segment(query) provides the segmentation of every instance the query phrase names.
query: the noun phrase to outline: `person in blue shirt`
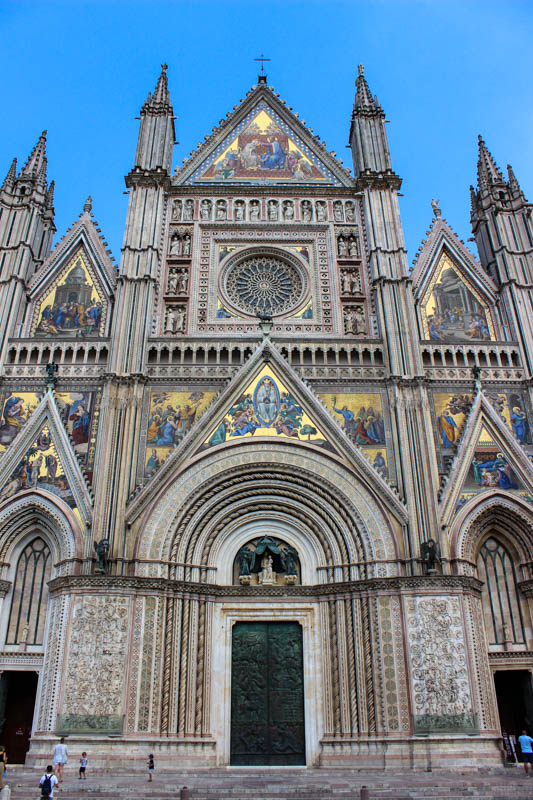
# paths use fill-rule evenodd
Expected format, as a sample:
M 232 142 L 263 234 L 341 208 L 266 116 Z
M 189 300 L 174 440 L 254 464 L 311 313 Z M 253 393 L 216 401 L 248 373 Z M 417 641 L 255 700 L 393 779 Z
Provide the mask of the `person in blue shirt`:
M 526 730 L 523 730 L 521 734 L 518 739 L 522 752 L 524 768 L 527 776 L 529 768 L 529 764 L 533 764 L 533 750 L 532 746 L 533 742 L 533 738 L 528 735 Z M 532 776 L 533 774 L 533 765 L 532 767 Z

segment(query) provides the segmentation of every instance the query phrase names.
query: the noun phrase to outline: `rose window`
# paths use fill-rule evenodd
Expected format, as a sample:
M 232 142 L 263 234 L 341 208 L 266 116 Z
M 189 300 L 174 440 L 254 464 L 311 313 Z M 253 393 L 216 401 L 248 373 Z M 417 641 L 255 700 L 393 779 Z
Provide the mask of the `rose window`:
M 224 283 L 225 292 L 233 305 L 245 313 L 252 315 L 261 314 L 279 315 L 296 307 L 301 300 L 304 292 L 304 282 L 299 270 L 294 266 L 277 257 L 260 255 L 242 260 L 232 265 L 226 274 Z

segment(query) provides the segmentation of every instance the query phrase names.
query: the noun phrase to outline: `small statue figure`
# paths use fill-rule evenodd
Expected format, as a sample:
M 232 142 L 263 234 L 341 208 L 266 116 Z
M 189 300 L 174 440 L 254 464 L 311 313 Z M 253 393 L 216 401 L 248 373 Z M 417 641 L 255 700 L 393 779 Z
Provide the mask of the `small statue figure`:
M 355 294 L 360 293 L 361 289 L 359 272 L 357 270 L 350 273 L 351 280 L 350 291 L 351 294 Z
M 183 220 L 186 221 L 193 221 L 194 204 L 192 198 L 185 201 Z
M 167 310 L 166 315 L 165 326 L 164 330 L 165 334 L 171 334 L 175 332 L 176 318 L 176 311 L 174 306 L 170 306 Z
M 348 201 L 345 206 L 345 213 L 346 221 L 349 222 L 354 222 L 355 220 L 355 215 L 354 206 L 352 202 Z
M 181 240 L 178 234 L 176 234 L 171 237 L 170 243 L 169 254 L 172 256 L 177 256 L 181 255 Z
M 95 571 L 99 573 L 106 573 L 107 571 L 108 560 L 107 557 L 109 550 L 109 538 L 104 538 L 98 542 L 94 542 L 93 544 L 95 552 L 96 552 L 97 564 Z
M 346 257 L 347 253 L 347 246 L 344 238 L 341 234 L 338 239 L 338 253 L 339 257 L 344 258 Z
M 270 585 L 275 583 L 275 574 L 272 569 L 273 561 L 272 557 L 267 551 L 261 561 L 261 565 L 262 569 L 259 575 L 259 582 L 265 585 Z
M 191 252 L 191 237 L 188 233 L 184 235 L 183 240 L 182 251 L 184 256 L 189 256 Z
M 257 200 L 253 200 L 250 204 L 250 219 L 251 221 L 255 221 L 259 220 L 259 203 Z
M 218 200 L 216 206 L 216 219 L 219 221 L 226 220 L 227 216 L 227 208 L 225 200 Z
M 431 205 L 433 212 L 435 218 L 438 219 L 442 216 L 442 212 L 439 205 L 440 200 L 438 199 L 432 199 L 431 201 Z
M 351 294 L 352 280 L 352 273 L 348 271 L 342 271 L 341 276 L 341 289 L 343 295 Z
M 433 572 L 435 571 L 435 562 L 442 563 L 438 555 L 436 542 L 433 539 L 429 539 L 422 543 L 420 549 L 421 557 L 426 569 L 426 573 Z
M 57 384 L 57 380 L 58 365 L 52 361 L 46 365 L 46 376 L 45 381 L 46 385 L 54 390 Z
M 364 332 L 366 327 L 365 319 L 365 315 L 363 306 L 356 306 L 354 314 L 354 324 L 355 328 L 354 333 L 356 334 Z
M 185 331 L 186 314 L 184 306 L 179 306 L 176 310 L 175 315 L 175 319 L 174 332 L 179 333 L 184 333 Z
M 308 222 L 312 221 L 312 207 L 310 201 L 302 201 L 302 218 L 304 222 Z
M 285 201 L 283 205 L 283 215 L 285 221 L 291 221 L 294 217 L 294 210 L 293 206 L 292 201 Z
M 178 294 L 183 295 L 187 293 L 188 281 L 188 275 L 186 270 L 181 270 L 177 277 L 177 290 Z
M 297 575 L 297 561 L 298 555 L 296 550 L 291 546 L 287 545 L 281 556 L 283 566 L 287 575 Z
M 255 564 L 255 552 L 246 546 L 242 546 L 238 552 L 236 557 L 239 567 L 239 577 L 245 576 L 249 576 Z
M 274 200 L 270 200 L 268 203 L 268 217 L 270 221 L 278 221 L 278 203 Z
M 335 201 L 333 205 L 334 215 L 334 222 L 344 222 L 344 217 L 342 205 L 341 201 Z
M 240 221 L 244 220 L 244 205 L 241 201 L 237 201 L 234 206 L 234 217 L 236 221 Z
M 211 201 L 207 199 L 203 199 L 201 203 L 200 208 L 200 216 L 201 220 L 210 220 L 211 216 Z
M 321 222 L 325 222 L 327 219 L 327 214 L 326 203 L 323 201 L 318 201 L 316 204 L 317 221 Z
M 172 207 L 172 220 L 177 221 L 181 219 L 182 208 L 182 204 L 181 200 L 174 200 Z
M 354 258 L 357 257 L 357 244 L 355 239 L 353 236 L 350 238 L 349 245 L 349 255 Z
M 178 283 L 178 275 L 174 272 L 170 272 L 169 274 L 167 288 L 167 293 L 175 295 L 177 291 Z

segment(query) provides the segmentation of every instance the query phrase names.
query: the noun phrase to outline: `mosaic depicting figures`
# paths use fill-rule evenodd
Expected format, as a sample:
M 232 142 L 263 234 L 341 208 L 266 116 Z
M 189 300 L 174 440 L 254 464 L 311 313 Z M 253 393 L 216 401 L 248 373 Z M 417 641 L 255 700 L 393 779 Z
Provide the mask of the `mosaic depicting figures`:
M 228 412 L 226 416 L 208 438 L 205 444 L 211 446 L 245 437 L 260 436 L 284 437 L 309 442 L 326 447 L 328 444 L 318 428 L 308 416 L 303 408 L 269 368 L 265 367 L 257 377 Z
M 385 430 L 381 398 L 381 394 L 319 394 L 320 399 L 341 425 L 348 438 L 356 444 L 362 446 L 374 446 L 378 444 L 385 444 Z
M 297 143 L 297 138 L 266 104 L 261 104 L 236 130 L 215 153 L 214 157 L 207 162 L 207 168 L 203 167 L 194 175 L 195 180 L 208 181 L 219 180 L 251 183 L 264 182 L 334 182 L 324 175 L 325 167 L 319 168 L 317 159 L 306 154 L 305 148 Z
M 83 457 L 85 464 L 90 468 L 94 451 L 97 417 L 96 405 L 94 392 L 69 392 L 56 392 L 55 401 L 59 412 L 72 441 L 74 451 Z M 0 452 L 6 449 L 11 443 L 23 425 L 30 417 L 43 397 L 45 393 L 33 392 L 14 392 L 5 394 L 1 401 L 0 434 Z
M 434 393 L 433 398 L 437 433 L 439 446 L 446 448 L 454 447 L 458 442 L 464 423 L 472 402 L 472 395 L 459 393 Z M 525 399 L 523 395 L 511 392 L 487 392 L 487 397 L 500 418 L 522 445 L 531 443 L 530 426 L 527 419 Z
M 56 337 L 71 337 L 78 338 L 102 335 L 103 331 L 106 306 L 95 278 L 91 274 L 87 261 L 81 249 L 42 301 L 37 311 L 32 330 L 35 336 Z
M 495 339 L 494 329 L 489 311 L 479 295 L 468 285 L 463 277 L 448 257 L 444 254 L 421 307 L 424 332 L 425 338 L 438 342 L 469 341 L 486 341 Z
M 198 419 L 216 395 L 216 393 L 199 391 L 187 392 L 172 392 L 159 391 L 151 393 L 146 444 L 145 475 L 153 474 L 169 454 L 169 449 L 177 445 Z
M 76 508 L 76 503 L 63 470 L 61 462 L 48 427 L 44 426 L 36 439 L 1 490 L 0 497 L 1 502 L 25 490 L 38 489 L 50 492 L 64 501 L 72 508 Z

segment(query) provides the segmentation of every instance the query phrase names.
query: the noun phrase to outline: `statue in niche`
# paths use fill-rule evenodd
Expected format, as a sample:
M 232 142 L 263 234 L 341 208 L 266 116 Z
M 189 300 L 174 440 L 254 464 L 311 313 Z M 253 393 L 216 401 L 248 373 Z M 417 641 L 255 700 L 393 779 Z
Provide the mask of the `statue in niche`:
M 434 539 L 429 539 L 422 543 L 420 549 L 421 558 L 425 567 L 426 574 L 428 574 L 436 572 L 435 565 L 438 561 L 439 565 L 441 561 L 438 555 L 437 545 Z
M 343 310 L 345 329 L 345 333 L 355 335 L 364 332 L 365 328 L 365 318 L 363 306 L 348 306 Z
M 317 201 L 316 205 L 316 209 L 317 221 L 322 222 L 327 221 L 327 209 L 325 201 Z
M 270 200 L 268 203 L 268 219 L 271 221 L 278 221 L 278 203 L 274 200 Z
M 175 312 L 175 321 L 174 332 L 179 333 L 185 333 L 186 315 L 185 306 L 178 306 Z
M 205 221 L 211 219 L 211 211 L 212 205 L 210 200 L 206 199 L 201 201 L 200 210 L 200 218 Z
M 241 201 L 236 201 L 234 205 L 234 217 L 236 221 L 244 221 L 244 203 Z
M 182 208 L 182 200 L 174 200 L 172 207 L 172 220 L 177 221 L 181 220 Z
M 269 552 L 266 552 L 261 561 L 261 565 L 262 569 L 258 576 L 259 583 L 266 585 L 273 585 L 276 581 L 276 573 L 273 572 L 273 561 L 272 557 Z
M 105 538 L 93 543 L 94 549 L 96 553 L 97 564 L 95 572 L 104 574 L 107 572 L 109 545 L 109 538 Z
M 186 233 L 183 238 L 182 251 L 184 256 L 189 256 L 191 252 L 191 235 L 188 233 Z
M 184 212 L 183 217 L 184 221 L 192 221 L 193 219 L 194 208 L 194 204 L 192 199 L 185 200 Z
M 178 274 L 174 270 L 169 272 L 167 287 L 167 293 L 175 295 L 178 289 Z
M 349 247 L 349 253 L 350 257 L 354 258 L 357 257 L 357 244 L 355 239 L 353 236 L 350 238 Z
M 168 334 L 175 332 L 176 316 L 176 310 L 174 306 L 170 306 L 167 310 L 166 313 L 164 332 Z
M 171 238 L 170 243 L 169 254 L 172 256 L 177 256 L 181 255 L 181 240 L 178 234 L 174 234 Z
M 283 217 L 285 221 L 292 221 L 294 217 L 294 210 L 292 201 L 285 201 L 283 204 Z
M 346 221 L 349 222 L 354 222 L 355 220 L 355 212 L 354 205 L 352 202 L 348 201 L 345 205 L 345 213 Z
M 353 271 L 355 272 L 350 272 L 351 283 L 350 288 L 350 294 L 356 294 L 361 292 L 360 276 L 358 270 Z
M 182 295 L 187 293 L 188 283 L 188 274 L 186 270 L 181 270 L 177 276 L 177 293 Z
M 346 242 L 343 236 L 341 235 L 338 239 L 338 253 L 339 257 L 344 258 L 347 256 L 348 251 Z
M 334 217 L 334 222 L 344 222 L 344 216 L 342 204 L 340 201 L 335 201 L 333 205 Z
M 304 222 L 312 222 L 312 207 L 309 201 L 306 200 L 302 202 L 302 218 Z
M 239 566 L 239 583 L 246 585 L 250 584 L 251 576 L 251 572 L 255 565 L 255 552 L 245 545 L 237 552 L 237 562 Z
M 259 201 L 253 199 L 250 203 L 250 213 L 249 211 L 251 221 L 255 221 L 259 220 L 260 214 L 260 210 Z
M 352 272 L 345 270 L 341 274 L 341 286 L 342 294 L 346 295 L 352 293 Z
M 226 201 L 222 200 L 218 200 L 216 206 L 216 220 L 221 221 L 226 220 L 227 216 L 227 208 Z
M 297 559 L 298 555 L 296 550 L 288 544 L 281 554 L 282 564 L 288 576 L 293 576 L 297 575 Z

